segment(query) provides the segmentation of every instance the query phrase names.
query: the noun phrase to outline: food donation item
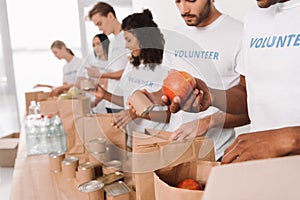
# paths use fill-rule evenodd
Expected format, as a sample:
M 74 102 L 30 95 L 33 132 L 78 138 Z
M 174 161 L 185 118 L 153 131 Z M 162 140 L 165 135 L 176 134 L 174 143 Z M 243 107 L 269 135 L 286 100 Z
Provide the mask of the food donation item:
M 134 107 L 138 115 L 143 117 L 150 113 L 154 107 L 154 105 L 152 103 L 142 91 L 138 90 L 137 90 L 133 92 L 129 99 L 129 103 Z
M 199 182 L 193 179 L 189 178 L 187 179 L 185 179 L 179 182 L 176 187 L 179 188 L 187 189 L 192 190 L 203 190 L 203 188 Z
M 191 92 L 195 89 L 196 85 L 196 80 L 188 73 L 184 71 L 182 71 L 172 70 L 164 80 L 162 90 L 163 94 L 165 95 L 172 101 L 175 96 L 179 96 L 180 97 L 182 101 L 185 101 L 188 97 Z

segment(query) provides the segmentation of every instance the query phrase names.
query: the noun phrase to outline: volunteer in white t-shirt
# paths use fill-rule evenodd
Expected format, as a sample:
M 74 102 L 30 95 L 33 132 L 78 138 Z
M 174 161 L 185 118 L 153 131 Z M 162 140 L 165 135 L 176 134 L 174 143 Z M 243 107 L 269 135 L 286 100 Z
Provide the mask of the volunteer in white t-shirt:
M 92 41 L 93 51 L 88 57 L 86 63 L 87 61 L 89 67 L 86 68 L 87 73 L 88 77 L 92 82 L 97 84 L 99 81 L 99 84 L 104 87 L 103 88 L 107 89 L 107 79 L 105 79 L 101 78 L 101 74 L 106 72 L 106 70 L 108 63 L 108 50 L 110 42 L 108 38 L 105 34 L 101 33 L 94 36 Z M 106 113 L 105 105 L 106 101 L 104 100 L 98 103 L 94 103 L 95 99 L 94 95 L 92 98 L 91 96 L 93 106 L 94 106 L 92 110 L 93 110 L 94 113 Z M 99 80 L 100 77 L 101 79 Z
M 296 154 L 300 154 L 300 109 L 299 105 L 300 95 L 300 91 L 298 87 L 300 83 L 298 76 L 300 72 L 300 24 L 298 18 L 300 15 L 300 0 L 286 1 L 282 1 L 262 0 L 257 2 L 259 8 L 255 8 L 246 15 L 244 23 L 243 53 L 244 63 L 237 69 L 245 78 L 241 79 L 240 84 L 226 91 L 227 107 L 227 112 L 240 113 L 247 112 L 247 104 L 251 125 L 251 132 L 238 136 L 234 143 L 226 150 L 223 158 L 222 163 L 227 163 L 276 157 Z M 208 89 L 202 81 L 198 79 L 197 92 L 193 94 L 182 108 L 183 110 L 195 112 L 206 109 L 211 103 L 225 110 L 224 104 L 218 100 L 218 95 L 223 91 Z M 171 112 L 176 112 L 179 108 L 180 99 L 176 97 L 170 106 Z M 162 98 L 167 102 L 166 96 Z
M 198 0 L 194 1 L 180 0 L 175 2 L 187 26 L 183 26 L 176 28 L 177 36 L 166 36 L 167 40 L 167 44 L 166 48 L 169 52 L 167 64 L 172 68 L 185 71 L 196 77 L 205 79 L 210 87 L 220 89 L 227 89 L 238 84 L 240 76 L 235 70 L 238 65 L 238 58 L 240 51 L 242 32 L 242 23 L 225 14 L 220 13 L 215 7 L 213 1 L 209 0 L 208 1 Z M 215 153 L 217 160 L 221 158 L 225 149 L 235 140 L 235 132 L 233 127 L 240 126 L 249 123 L 247 114 L 239 115 L 233 115 L 224 113 L 214 107 L 210 107 L 206 112 L 198 113 L 190 113 L 182 111 L 171 114 L 169 130 L 174 132 L 171 138 L 183 138 L 198 135 L 206 135 L 214 140 Z M 224 124 L 224 117 L 226 119 Z
M 51 50 L 55 56 L 59 59 L 64 59 L 66 62 L 63 67 L 63 85 L 59 86 L 54 86 L 43 84 L 38 84 L 33 87 L 47 87 L 51 88 L 50 96 L 56 96 L 71 88 L 71 87 L 79 84 L 80 80 L 84 79 L 84 70 L 83 61 L 80 57 L 75 56 L 71 49 L 67 48 L 67 47 L 64 42 L 60 41 L 61 40 L 57 40 L 53 42 L 51 46 Z
M 82 67 L 83 61 L 81 58 L 74 56 L 73 55 L 72 59 L 63 66 L 63 82 L 64 84 L 73 85 L 76 81 L 78 77 L 78 76 L 83 77 L 84 77 L 84 74 L 82 69 L 79 69 Z
M 107 35 L 112 34 L 115 36 L 109 40 L 110 42 L 108 56 L 108 61 L 107 72 L 102 74 L 101 78 L 108 78 L 108 91 L 115 94 L 119 94 L 122 92 L 117 88 L 118 84 L 128 60 L 128 51 L 125 47 L 125 41 L 123 36 L 123 32 L 121 30 L 121 23 L 117 20 L 115 12 L 112 6 L 104 2 L 99 2 L 88 12 L 88 17 L 103 33 Z M 106 102 L 106 108 L 108 113 L 115 113 L 121 111 L 123 107 L 110 102 Z
M 130 134 L 134 131 L 144 132 L 145 128 L 151 128 L 160 130 L 164 129 L 169 118 L 169 113 L 166 107 L 162 106 L 158 106 L 144 118 L 137 117 L 128 106 L 128 98 L 135 90 L 146 89 L 153 92 L 161 89 L 162 83 L 165 77 L 168 75 L 169 69 L 165 67 L 161 64 L 163 59 L 164 45 L 164 40 L 163 36 L 158 28 L 156 23 L 152 20 L 152 13 L 148 10 L 144 10 L 143 13 L 137 13 L 130 15 L 123 20 L 122 25 L 126 42 L 126 47 L 131 50 L 131 58 L 126 67 L 120 81 L 120 89 L 123 93 L 118 96 L 107 91 L 100 87 L 95 94 L 99 99 L 109 100 L 126 108 L 124 111 L 114 114 L 114 118 L 115 120 L 114 125 L 124 128 L 127 127 L 127 133 Z M 127 145 L 131 146 L 131 141 L 129 138 Z

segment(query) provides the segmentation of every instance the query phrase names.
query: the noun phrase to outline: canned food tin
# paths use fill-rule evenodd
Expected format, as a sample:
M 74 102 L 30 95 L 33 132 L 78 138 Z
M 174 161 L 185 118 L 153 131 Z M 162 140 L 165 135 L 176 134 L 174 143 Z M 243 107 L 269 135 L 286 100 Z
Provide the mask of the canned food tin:
M 91 180 L 93 181 L 90 181 L 80 184 L 77 189 L 81 192 L 94 192 L 103 188 L 104 187 L 104 183 L 100 182 L 102 181 L 95 180 Z
M 154 107 L 153 103 L 152 103 L 142 91 L 138 90 L 135 90 L 131 95 L 129 99 L 130 104 L 134 107 L 138 115 L 142 116 L 142 117 L 146 116 L 149 112 L 151 112 Z
M 65 178 L 75 178 L 75 172 L 79 163 L 79 159 L 76 157 L 73 156 L 65 158 L 62 162 L 62 173 Z
M 88 151 L 94 153 L 102 153 L 106 152 L 106 140 L 103 138 L 95 138 L 97 139 L 93 139 L 89 141 L 88 147 Z
M 107 175 L 102 176 L 98 178 L 97 177 L 97 181 L 101 181 L 104 185 L 107 185 L 119 180 L 123 178 L 124 178 L 124 173 L 118 171 Z
M 121 161 L 117 160 L 112 160 L 108 162 L 106 162 L 104 163 L 103 168 L 103 174 L 108 174 L 113 173 L 117 171 L 120 171 L 122 167 L 122 165 Z
M 79 185 L 77 188 L 80 192 L 84 192 L 89 194 L 88 195 L 89 199 L 96 200 L 103 200 L 104 198 L 104 189 L 103 191 L 104 184 L 102 182 L 95 180 L 87 182 L 86 182 Z
M 94 153 L 89 153 L 88 158 L 90 163 L 91 162 L 93 164 L 95 172 L 95 175 L 98 176 L 102 175 L 102 167 L 103 163 L 101 159 L 100 161 L 97 157 L 99 155 Z M 103 155 L 102 156 L 104 159 L 104 154 L 106 153 L 99 153 Z
M 49 154 L 49 163 L 50 167 L 49 165 L 50 171 L 51 171 L 56 173 L 61 171 L 61 163 L 64 158 L 65 158 L 65 154 L 62 152 L 54 152 Z
M 93 179 L 94 179 L 95 175 L 94 167 L 90 162 L 86 162 L 81 164 L 78 166 L 78 172 L 76 174 L 76 178 L 79 183 L 81 183 L 89 181 Z
M 131 190 L 123 181 L 119 181 L 108 185 L 104 187 L 104 189 L 108 196 L 109 196 L 113 197 L 122 195 L 127 194 L 132 191 Z
M 89 91 L 90 90 L 95 90 L 96 88 L 94 84 L 89 80 L 85 79 L 86 80 L 81 80 L 80 83 L 80 89 L 83 90 Z

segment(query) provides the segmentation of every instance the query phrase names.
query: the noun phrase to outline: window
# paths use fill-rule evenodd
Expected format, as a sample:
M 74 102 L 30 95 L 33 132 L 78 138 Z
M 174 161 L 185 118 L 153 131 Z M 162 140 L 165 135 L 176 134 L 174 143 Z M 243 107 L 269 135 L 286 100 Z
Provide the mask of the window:
M 0 33 L 0 111 L 1 109 L 0 116 L 0 136 L 7 135 L 13 132 L 19 132 L 20 127 L 18 110 L 16 98 L 16 94 L 14 73 L 12 61 L 12 56 L 8 25 L 8 22 L 6 6 L 6 0 L 0 0 Z

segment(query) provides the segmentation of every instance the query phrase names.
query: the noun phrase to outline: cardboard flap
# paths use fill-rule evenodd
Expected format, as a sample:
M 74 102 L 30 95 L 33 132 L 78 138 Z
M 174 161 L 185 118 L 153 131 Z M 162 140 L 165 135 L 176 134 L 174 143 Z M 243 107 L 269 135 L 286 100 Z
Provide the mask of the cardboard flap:
M 299 188 L 300 182 L 300 172 L 299 168 L 300 164 L 300 156 L 286 156 L 288 157 L 249 161 L 233 164 L 223 165 L 214 167 L 211 172 L 208 179 L 203 200 L 213 200 L 222 199 L 241 200 L 239 199 L 248 200 L 263 200 L 267 199 L 278 200 L 286 199 L 291 200 L 298 200 L 300 196 L 300 192 Z
M 19 139 L 17 138 L 4 138 L 0 140 L 0 149 L 13 149 L 17 148 L 19 141 Z
M 169 138 L 172 134 L 173 133 L 161 130 L 149 129 L 145 129 L 145 134 L 157 137 L 158 138 L 159 138 L 163 139 L 168 140 Z

